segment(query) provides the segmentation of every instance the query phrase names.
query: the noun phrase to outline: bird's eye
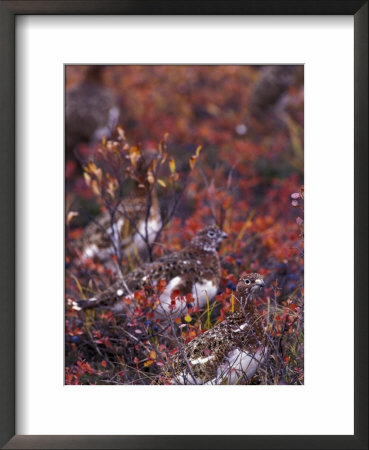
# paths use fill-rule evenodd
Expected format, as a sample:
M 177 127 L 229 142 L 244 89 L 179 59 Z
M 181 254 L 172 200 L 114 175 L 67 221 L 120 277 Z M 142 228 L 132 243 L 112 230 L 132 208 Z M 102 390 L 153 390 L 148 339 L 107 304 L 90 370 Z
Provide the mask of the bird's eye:
M 214 237 L 214 232 L 213 231 L 209 231 L 208 235 L 210 236 L 208 237 Z
M 248 279 L 246 279 L 245 282 L 246 284 L 250 284 L 250 280 Z

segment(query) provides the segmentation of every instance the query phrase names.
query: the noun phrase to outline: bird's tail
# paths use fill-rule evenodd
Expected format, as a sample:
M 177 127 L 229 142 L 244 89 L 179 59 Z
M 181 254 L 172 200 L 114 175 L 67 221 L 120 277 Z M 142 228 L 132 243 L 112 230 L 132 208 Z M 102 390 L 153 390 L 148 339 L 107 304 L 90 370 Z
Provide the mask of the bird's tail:
M 99 302 L 97 297 L 92 297 L 92 298 L 85 300 L 79 299 L 81 300 L 74 300 L 70 298 L 67 299 L 67 304 L 73 309 L 77 311 L 79 311 L 99 306 Z
M 116 307 L 117 302 L 124 299 L 127 293 L 124 287 L 119 284 L 118 285 L 114 285 L 108 289 L 100 293 L 95 296 L 88 299 L 84 299 L 74 300 L 70 298 L 67 301 L 69 306 L 74 310 L 79 311 L 91 308 L 97 308 L 95 307 L 111 309 Z

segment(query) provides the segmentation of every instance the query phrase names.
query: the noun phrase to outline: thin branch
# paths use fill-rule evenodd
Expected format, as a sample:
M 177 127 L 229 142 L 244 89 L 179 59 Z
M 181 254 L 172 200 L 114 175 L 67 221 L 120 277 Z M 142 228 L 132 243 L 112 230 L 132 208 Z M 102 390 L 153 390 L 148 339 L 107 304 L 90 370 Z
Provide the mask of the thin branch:
M 177 336 L 171 314 L 166 314 L 169 319 L 172 330 L 179 349 L 179 351 L 186 364 L 188 370 L 193 380 L 196 385 L 198 384 L 191 367 L 187 357 L 185 353 L 183 344 L 180 342 Z M 186 381 L 187 375 L 183 372 L 182 374 L 184 378 L 184 381 Z

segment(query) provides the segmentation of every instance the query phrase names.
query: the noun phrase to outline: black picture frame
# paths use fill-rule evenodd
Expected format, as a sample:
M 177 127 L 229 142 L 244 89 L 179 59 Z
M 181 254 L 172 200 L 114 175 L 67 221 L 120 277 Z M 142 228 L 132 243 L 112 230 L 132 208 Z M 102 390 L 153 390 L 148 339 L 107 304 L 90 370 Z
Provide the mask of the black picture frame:
M 54 0 L 32 1 L 11 0 L 0 2 L 0 202 L 2 209 L 0 221 L 0 394 L 0 445 L 7 449 L 49 449 L 54 448 L 83 449 L 107 448 L 116 449 L 152 449 L 156 448 L 187 449 L 206 448 L 251 449 L 368 449 L 368 189 L 368 2 L 363 0 L 230 0 L 226 2 L 222 0 L 148 0 Z M 15 17 L 20 14 L 124 14 L 147 14 L 166 15 L 170 14 L 241 15 L 343 15 L 354 15 L 355 100 L 354 161 L 355 166 L 354 259 L 355 354 L 354 395 L 355 406 L 354 425 L 354 435 L 340 436 L 327 435 L 323 436 L 166 436 L 19 436 L 15 435 L 15 370 L 15 303 L 16 285 L 15 270 L 15 223 L 15 166 L 16 162 L 15 147 Z

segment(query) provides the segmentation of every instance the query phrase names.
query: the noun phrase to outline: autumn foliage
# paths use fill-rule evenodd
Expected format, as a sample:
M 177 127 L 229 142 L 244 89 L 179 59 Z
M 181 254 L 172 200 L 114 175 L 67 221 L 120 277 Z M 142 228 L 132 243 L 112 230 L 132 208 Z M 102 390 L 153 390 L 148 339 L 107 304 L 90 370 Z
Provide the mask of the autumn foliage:
M 267 77 L 269 68 L 256 66 L 106 66 L 99 81 L 116 95 L 120 111 L 119 122 L 110 135 L 76 145 L 72 152 L 66 152 L 66 229 L 65 384 L 154 384 L 166 382 L 163 372 L 168 361 L 178 348 L 225 318 L 233 307 L 231 300 L 239 275 L 245 271 L 262 273 L 266 284 L 264 291 L 255 301 L 262 316 L 270 345 L 270 355 L 251 384 L 304 384 L 304 338 L 303 167 L 303 74 L 299 67 L 285 75 L 285 83 L 268 96 L 264 93 L 275 86 L 269 80 L 263 89 L 263 77 Z M 155 318 L 152 308 L 166 284 L 148 287 L 133 293 L 133 298 L 124 300 L 128 306 L 120 315 L 100 308 L 80 313 L 71 308 L 68 299 L 87 298 L 104 289 L 144 260 L 154 260 L 164 254 L 181 249 L 204 225 L 215 222 L 229 235 L 220 248 L 222 279 L 215 301 L 209 301 L 206 310 L 196 310 L 191 294 L 186 295 L 187 314 L 168 325 Z M 111 257 L 114 264 L 107 265 L 95 257 L 82 259 L 74 244 L 81 236 L 84 228 L 102 212 L 108 212 L 113 220 L 119 205 L 127 199 L 137 195 L 143 198 L 149 208 L 157 196 L 162 222 L 153 242 L 144 236 L 147 252 L 126 255 L 116 248 Z M 67 66 L 66 90 L 82 82 L 88 68 L 84 66 Z M 258 105 L 258 91 L 265 94 Z M 128 220 L 135 226 L 133 217 Z

